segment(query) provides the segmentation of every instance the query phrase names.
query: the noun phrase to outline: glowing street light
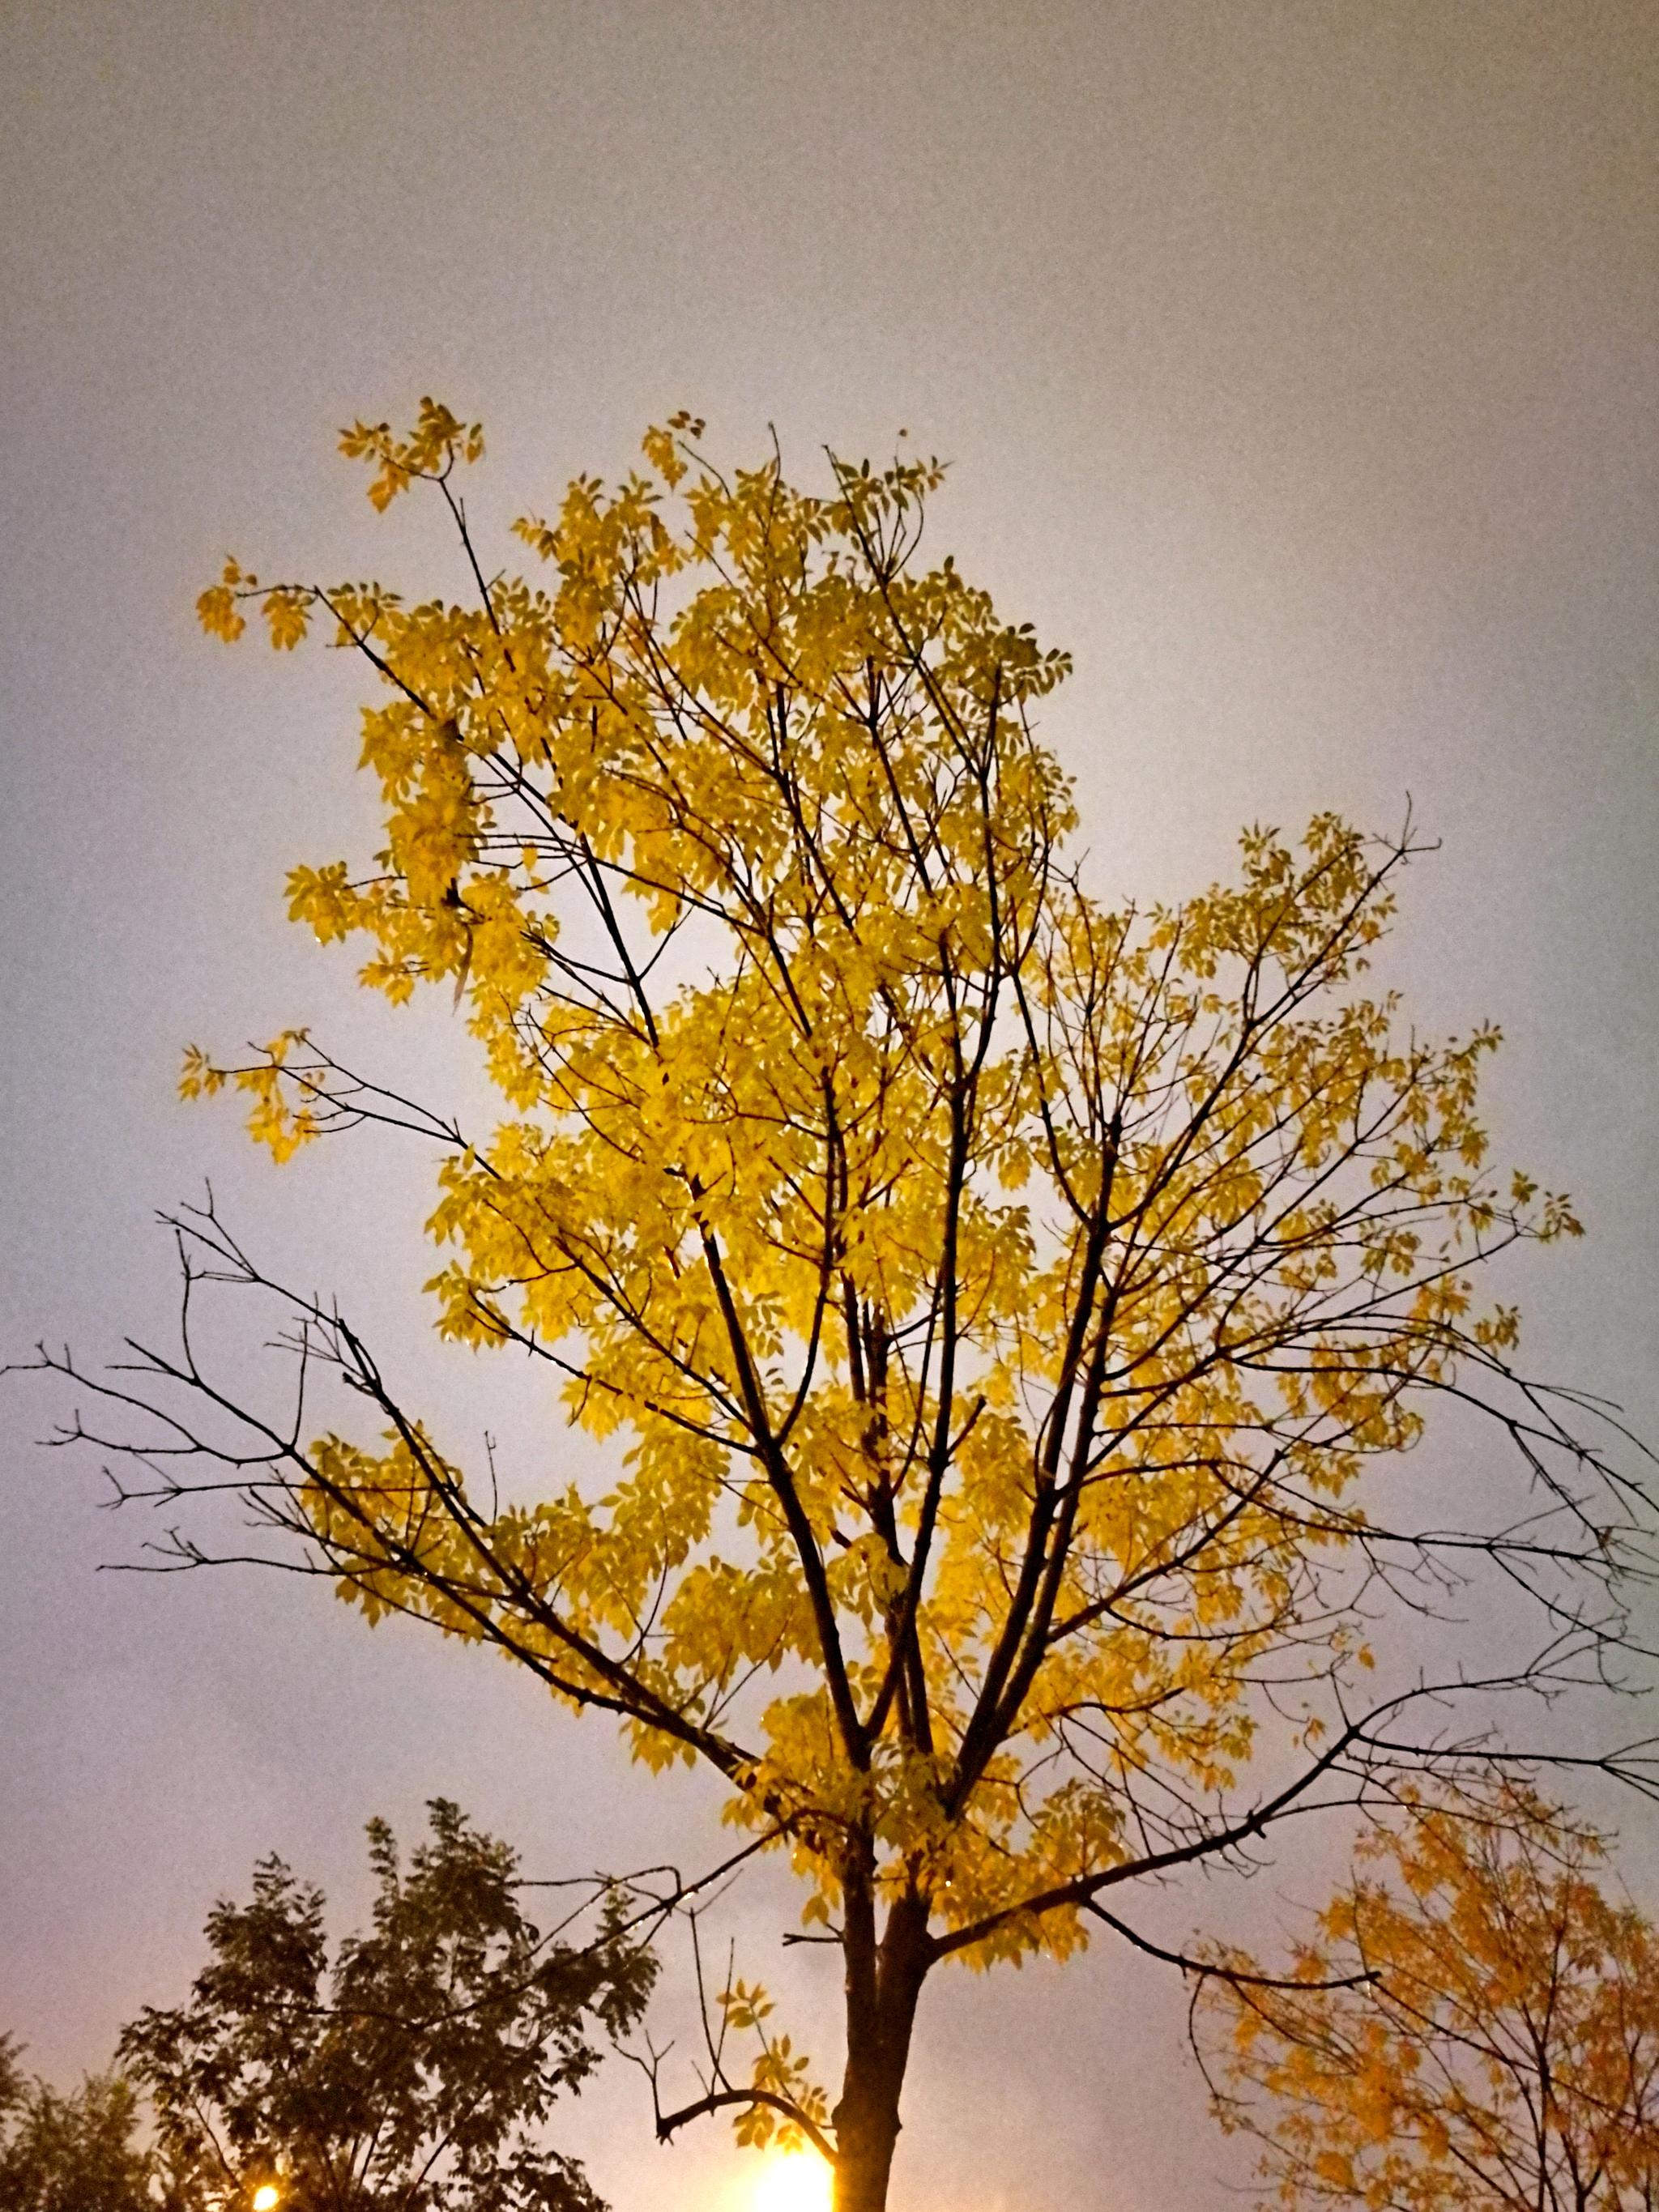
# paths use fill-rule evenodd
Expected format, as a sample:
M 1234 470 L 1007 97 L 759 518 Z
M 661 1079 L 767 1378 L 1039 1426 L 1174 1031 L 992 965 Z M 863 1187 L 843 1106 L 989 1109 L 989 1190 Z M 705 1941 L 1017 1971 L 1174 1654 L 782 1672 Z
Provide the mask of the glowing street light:
M 251 2199 L 252 2212 L 274 2212 L 280 2201 L 280 2191 L 276 2184 L 266 2182 L 255 2188 Z
M 801 2149 L 778 2154 L 766 2159 L 757 2177 L 751 2203 L 753 2212 L 830 2212 L 832 2199 L 832 2173 L 830 2166 L 815 2150 Z

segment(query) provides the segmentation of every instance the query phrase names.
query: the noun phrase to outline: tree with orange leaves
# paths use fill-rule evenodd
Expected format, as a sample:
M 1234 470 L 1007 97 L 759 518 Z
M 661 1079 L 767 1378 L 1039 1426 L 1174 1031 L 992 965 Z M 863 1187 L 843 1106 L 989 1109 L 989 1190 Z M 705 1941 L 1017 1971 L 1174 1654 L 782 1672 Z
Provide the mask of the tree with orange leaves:
M 1223 2119 L 1259 2134 L 1267 2147 L 1263 2167 L 1282 2203 L 1401 2212 L 1648 2212 L 1659 2200 L 1659 1933 L 1601 1879 L 1601 1839 L 1521 1790 L 1483 1802 L 1417 1801 L 1363 1844 L 1354 1882 L 1332 1902 L 1292 1972 L 1323 1987 L 1215 1978 L 1200 1997 Z

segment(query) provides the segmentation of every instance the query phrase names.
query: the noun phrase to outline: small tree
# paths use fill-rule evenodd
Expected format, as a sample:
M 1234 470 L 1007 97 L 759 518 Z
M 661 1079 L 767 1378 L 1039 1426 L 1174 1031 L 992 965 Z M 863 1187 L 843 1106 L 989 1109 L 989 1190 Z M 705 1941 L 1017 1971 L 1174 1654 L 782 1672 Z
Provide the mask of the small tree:
M 138 2102 L 131 2086 L 116 2075 L 87 2076 L 78 2091 L 63 2095 L 41 2081 L 26 2079 L 18 2064 L 20 2045 L 0 2035 L 0 2207 L 6 2212 L 159 2212 L 161 2203 L 184 2212 L 185 2200 L 168 2191 L 163 2198 L 156 2164 L 137 2138 Z
M 465 1472 L 336 1308 L 272 1285 L 212 1210 L 178 1217 L 189 1308 L 204 1275 L 280 1299 L 310 1376 L 331 1369 L 369 1409 L 369 1433 L 246 1413 L 186 1345 L 88 1386 L 162 1413 L 151 1495 L 231 1485 L 284 1540 L 273 1557 L 334 1579 L 373 1620 L 394 1612 L 495 1646 L 574 1710 L 610 1714 L 646 1765 L 704 1764 L 757 1846 L 786 1851 L 805 1887 L 807 1937 L 841 1948 L 846 2045 L 834 2101 L 745 1984 L 719 2001 L 762 2041 L 747 2079 L 712 2052 L 701 2091 L 658 2124 L 729 2106 L 752 2141 L 781 2123 L 833 2158 L 840 2212 L 881 2212 L 920 1994 L 936 1967 L 1073 1953 L 1101 1925 L 1146 1942 L 1107 1902 L 1189 1866 L 1238 1858 L 1285 1818 L 1498 1755 L 1412 1723 L 1436 1695 L 1491 1723 L 1494 1696 L 1568 1680 L 1618 1629 L 1633 1496 L 1511 1364 L 1515 1315 L 1477 1300 L 1477 1276 L 1506 1248 L 1576 1231 L 1567 1203 L 1487 1172 L 1476 1081 L 1496 1032 L 1431 1044 L 1364 981 L 1413 847 L 1319 817 L 1300 847 L 1252 831 L 1237 880 L 1148 914 L 1101 904 L 1065 857 L 1073 797 L 1030 718 L 1067 668 L 956 571 L 917 558 L 935 465 L 832 465 L 824 496 L 793 488 L 776 459 L 724 473 L 685 417 L 646 438 L 648 474 L 571 484 L 557 520 L 518 526 L 548 580 L 488 579 L 453 483 L 482 436 L 430 402 L 410 439 L 359 424 L 343 444 L 374 466 L 377 507 L 418 481 L 448 507 L 477 601 L 406 600 L 376 584 L 264 586 L 233 562 L 200 604 L 207 629 L 234 639 L 255 606 L 285 647 L 317 617 L 375 673 L 362 752 L 384 794 L 385 843 L 365 873 L 340 860 L 293 874 L 292 914 L 323 939 L 367 938 L 366 983 L 400 1001 L 434 981 L 454 994 L 505 1110 L 492 1133 L 382 1088 L 296 1031 L 237 1066 L 191 1054 L 187 1092 L 240 1085 L 278 1158 L 331 1130 L 396 1127 L 439 1146 L 437 1325 L 452 1342 L 526 1355 L 592 1437 L 626 1440 L 619 1469 L 536 1486 Z M 1486 1563 L 1541 1606 L 1548 1649 L 1473 1682 L 1425 1667 L 1364 1698 L 1368 1621 Z M 1534 1490 L 1495 1525 L 1448 1489 L 1427 1532 L 1380 1488 L 1378 1466 L 1415 1443 L 1437 1396 L 1483 1410 L 1514 1443 Z M 176 1564 L 214 1555 L 186 1530 Z
M 1650 2212 L 1659 2201 L 1659 1936 L 1628 1901 L 1609 1896 L 1596 1879 L 1600 1840 L 1522 1793 L 1483 1804 L 1425 1802 L 1363 1845 L 1358 1878 L 1331 1904 L 1294 1970 L 1313 1981 L 1354 1976 L 1353 1987 L 1304 1990 L 1233 1979 L 1210 1982 L 1201 1998 L 1224 2121 L 1258 2134 L 1281 2203 L 1424 2212 Z
M 205 1924 L 212 1956 L 181 2008 L 148 2008 L 120 2037 L 119 2060 L 149 2097 L 161 2152 L 178 2169 L 198 2175 L 206 2205 L 241 2208 L 263 2179 L 278 2187 L 284 2212 L 599 2212 L 580 2166 L 541 2144 L 541 2130 L 559 2093 L 580 2087 L 600 2056 L 593 2035 L 616 2036 L 637 2021 L 653 1978 L 650 1956 L 621 1933 L 615 1912 L 596 1944 L 580 1949 L 545 1940 L 521 1910 L 513 1850 L 472 1828 L 453 1803 L 434 1800 L 428 1833 L 404 1869 L 387 1826 L 370 1823 L 368 1851 L 379 1887 L 370 1931 L 343 1941 L 330 1964 L 321 1892 L 303 1887 L 274 1855 L 257 1867 L 249 1902 L 217 1904 Z

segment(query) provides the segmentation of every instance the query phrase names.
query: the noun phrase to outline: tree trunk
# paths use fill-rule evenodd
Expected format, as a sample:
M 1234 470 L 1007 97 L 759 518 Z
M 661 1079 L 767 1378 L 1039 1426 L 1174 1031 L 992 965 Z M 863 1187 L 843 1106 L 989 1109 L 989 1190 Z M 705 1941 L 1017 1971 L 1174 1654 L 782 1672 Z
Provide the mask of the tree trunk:
M 900 2124 L 897 2112 L 897 2082 L 892 2082 L 890 2094 L 872 2094 L 866 2111 L 849 2112 L 845 2096 L 837 2108 L 837 2163 L 834 2172 L 833 2212 L 886 2212 L 891 2161 Z
M 891 2163 L 901 2124 L 899 2110 L 918 1998 L 929 1966 L 927 1901 L 916 1896 L 903 1896 L 892 1905 L 880 1945 L 874 1944 L 872 1900 L 856 1898 L 849 1888 L 847 1935 L 847 2057 L 842 2095 L 833 2115 L 837 2149 L 833 2203 L 836 2212 L 886 2212 Z

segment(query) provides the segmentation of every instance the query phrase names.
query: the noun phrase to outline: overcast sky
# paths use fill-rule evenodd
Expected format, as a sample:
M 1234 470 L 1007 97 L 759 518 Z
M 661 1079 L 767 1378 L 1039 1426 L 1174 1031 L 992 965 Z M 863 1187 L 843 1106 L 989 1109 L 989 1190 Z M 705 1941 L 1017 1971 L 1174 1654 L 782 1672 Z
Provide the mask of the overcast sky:
M 256 568 L 450 582 L 436 523 L 410 501 L 377 524 L 331 434 L 437 392 L 492 434 L 475 505 L 489 527 L 582 470 L 621 471 L 646 423 L 686 404 L 741 454 L 775 424 L 793 465 L 885 449 L 898 428 L 954 462 L 933 541 L 1078 664 L 1046 726 L 1076 776 L 1101 886 L 1176 896 L 1224 869 L 1238 826 L 1335 807 L 1390 829 L 1410 799 L 1443 849 L 1409 882 L 1399 968 L 1430 1025 L 1499 1020 L 1510 1041 L 1491 1086 L 1498 1146 L 1578 1198 L 1592 1236 L 1519 1279 L 1534 1366 L 1621 1397 L 1655 1434 L 1656 1070 L 1659 21 L 1650 0 L 1285 0 L 719 4 L 5 0 L 0 43 L 4 434 L 3 1349 L 68 1337 L 88 1358 L 166 1326 L 173 1286 L 153 1210 L 213 1184 L 262 1254 L 352 1299 L 460 1434 L 501 1424 L 495 1371 L 432 1351 L 418 1304 L 421 1162 L 314 1152 L 280 1176 L 246 1150 L 229 1115 L 174 1103 L 179 1047 L 350 1021 L 391 1068 L 443 1079 L 453 1026 L 353 1006 L 346 968 L 282 922 L 284 866 L 345 850 L 370 818 L 352 775 L 354 678 L 330 658 L 228 654 L 198 637 L 190 605 L 230 549 Z M 453 1794 L 550 1873 L 708 1846 L 709 1801 L 692 1785 L 656 1788 L 496 1665 L 361 1621 L 313 1589 L 246 1574 L 169 1581 L 94 1574 L 148 1532 L 98 1510 L 95 1474 L 32 1449 L 55 1407 L 16 1383 L 0 1400 L 0 2020 L 58 2077 L 103 2060 L 123 2019 L 183 1993 L 205 1906 L 272 1846 L 359 1905 L 362 1821 L 378 1810 L 412 1831 L 424 1796 Z M 1242 2163 L 1213 2134 L 1182 2055 L 1181 1994 L 1146 1965 L 1097 1951 L 1083 1967 L 931 1986 L 900 2160 L 907 2212 L 1215 2212 Z M 655 2149 L 639 2087 L 619 2069 L 566 2130 L 620 2212 L 722 2212 L 742 2200 L 723 2134 Z M 834 1990 L 803 1966 L 790 1987 L 834 2046 Z M 555 1471 L 569 1448 L 523 1411 L 507 1415 Z M 740 1922 L 768 1975 L 774 1918 Z M 1248 1905 L 1265 1929 L 1280 1898 L 1264 1882 Z

